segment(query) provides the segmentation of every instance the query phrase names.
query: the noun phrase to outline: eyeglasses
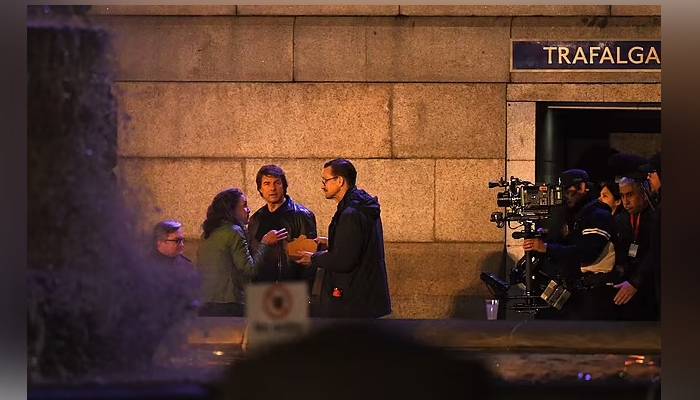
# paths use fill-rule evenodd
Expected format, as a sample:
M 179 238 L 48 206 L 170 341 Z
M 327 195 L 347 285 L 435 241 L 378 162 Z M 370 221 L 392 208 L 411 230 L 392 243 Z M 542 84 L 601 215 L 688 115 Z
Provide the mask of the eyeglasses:
M 333 176 L 335 177 L 327 178 L 323 178 L 322 176 L 322 185 L 324 186 L 326 185 L 328 181 L 335 179 L 336 179 L 340 176 Z
M 180 238 L 176 239 L 166 239 L 163 241 L 169 242 L 173 242 L 179 245 L 182 244 L 184 244 L 185 240 L 184 238 Z

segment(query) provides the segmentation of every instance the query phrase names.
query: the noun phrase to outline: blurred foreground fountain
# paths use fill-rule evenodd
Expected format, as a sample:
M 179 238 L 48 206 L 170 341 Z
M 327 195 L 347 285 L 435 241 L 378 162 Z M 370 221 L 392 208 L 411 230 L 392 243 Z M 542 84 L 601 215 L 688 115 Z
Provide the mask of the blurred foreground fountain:
M 148 371 L 157 347 L 175 326 L 184 324 L 191 313 L 181 292 L 183 282 L 170 271 L 160 270 L 145 262 L 144 251 L 150 239 L 138 231 L 138 209 L 124 201 L 113 170 L 117 162 L 117 104 L 113 91 L 113 76 L 109 37 L 105 31 L 90 25 L 80 14 L 85 6 L 29 6 L 27 22 L 28 90 L 28 366 L 30 383 L 51 380 L 93 380 L 128 372 Z M 174 346 L 182 339 L 173 337 Z

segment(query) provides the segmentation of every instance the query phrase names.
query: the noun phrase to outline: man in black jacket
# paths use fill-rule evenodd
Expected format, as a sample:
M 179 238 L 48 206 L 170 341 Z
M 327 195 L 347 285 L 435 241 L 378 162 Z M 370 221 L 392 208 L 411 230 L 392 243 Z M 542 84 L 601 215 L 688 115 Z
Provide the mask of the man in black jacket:
M 553 309 L 544 310 L 538 314 L 538 318 L 589 319 L 614 319 L 615 311 L 613 301 L 614 289 L 607 285 L 612 279 L 614 260 L 612 255 L 613 247 L 610 243 L 612 217 L 608 206 L 594 198 L 591 194 L 588 174 L 584 170 L 572 169 L 561 173 L 561 179 L 566 205 L 565 222 L 561 227 L 562 231 L 558 240 L 545 242 L 541 239 L 525 239 L 523 245 L 525 251 L 534 251 L 545 254 L 549 275 L 556 277 L 573 294 L 560 313 Z
M 615 218 L 617 264 L 623 267 L 624 272 L 623 281 L 614 286 L 619 290 L 614 299 L 616 304 L 620 306 L 620 318 L 626 320 L 656 320 L 654 269 L 658 264 L 652 263 L 650 258 L 651 234 L 654 216 L 649 200 L 645 194 L 642 181 L 624 177 L 619 182 L 620 192 L 625 210 Z
M 271 230 L 287 229 L 289 240 L 297 239 L 301 234 L 311 239 L 316 238 L 317 234 L 315 215 L 305 207 L 293 201 L 287 193 L 288 183 L 283 169 L 276 165 L 264 165 L 258 171 L 256 177 L 257 190 L 266 203 L 250 217 L 248 227 L 248 241 L 253 253 L 260 246 L 262 237 Z M 283 241 L 267 253 L 260 265 L 254 281 L 259 282 L 272 282 L 301 280 L 306 281 L 311 285 L 315 271 L 304 268 L 287 256 L 287 241 Z
M 302 252 L 301 264 L 323 268 L 324 274 L 320 287 L 320 316 L 336 318 L 377 318 L 390 314 L 391 308 L 385 262 L 382 224 L 378 200 L 355 186 L 357 173 L 351 162 L 344 159 L 335 159 L 324 164 L 322 172 L 322 189 L 327 199 L 333 199 L 338 203 L 336 211 L 329 226 L 328 249 L 314 253 Z

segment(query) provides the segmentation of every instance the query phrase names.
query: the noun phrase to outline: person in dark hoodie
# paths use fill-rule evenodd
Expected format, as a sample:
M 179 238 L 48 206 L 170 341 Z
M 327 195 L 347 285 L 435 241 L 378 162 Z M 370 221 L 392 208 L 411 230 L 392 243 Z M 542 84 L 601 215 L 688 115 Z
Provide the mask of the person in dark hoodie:
M 558 240 L 525 239 L 523 245 L 524 251 L 533 251 L 544 254 L 547 263 L 548 273 L 566 286 L 571 295 L 561 312 L 551 309 L 540 310 L 536 318 L 549 319 L 567 319 L 600 320 L 614 319 L 616 310 L 613 303 L 614 289 L 609 285 L 614 277 L 614 247 L 611 242 L 612 220 L 611 212 L 608 206 L 591 195 L 589 177 L 586 171 L 579 169 L 572 169 L 562 172 L 560 177 L 563 189 L 566 209 L 565 222 L 561 227 L 562 232 Z
M 322 190 L 327 199 L 334 199 L 337 203 L 337 209 L 329 226 L 327 249 L 313 253 L 309 252 L 300 252 L 299 264 L 318 268 L 319 273 L 312 292 L 319 291 L 319 316 L 334 318 L 378 318 L 391 314 L 391 308 L 384 252 L 383 230 L 378 199 L 356 187 L 357 172 L 352 163 L 345 159 L 335 159 L 325 163 L 322 172 Z

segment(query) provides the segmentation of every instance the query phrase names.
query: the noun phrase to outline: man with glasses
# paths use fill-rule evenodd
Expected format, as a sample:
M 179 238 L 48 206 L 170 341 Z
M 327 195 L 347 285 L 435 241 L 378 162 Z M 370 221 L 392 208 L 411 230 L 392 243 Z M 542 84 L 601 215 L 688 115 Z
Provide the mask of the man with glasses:
M 160 276 L 160 290 L 165 290 L 170 300 L 169 306 L 171 310 L 193 310 L 199 307 L 200 288 L 201 282 L 198 272 L 190 260 L 183 254 L 185 246 L 185 239 L 181 222 L 173 220 L 167 220 L 156 223 L 153 230 L 153 246 L 150 255 L 151 265 L 158 269 L 155 273 Z
M 158 264 L 165 265 L 173 265 L 184 266 L 193 269 L 195 268 L 189 259 L 183 255 L 185 247 L 185 240 L 181 222 L 173 220 L 165 220 L 156 224 L 153 231 L 154 247 L 153 258 Z
M 327 249 L 313 253 L 304 251 L 300 252 L 300 264 L 316 267 L 321 271 L 313 287 L 320 292 L 319 316 L 335 318 L 378 318 L 391 314 L 391 308 L 385 262 L 382 224 L 378 199 L 355 186 L 357 173 L 352 163 L 345 159 L 335 159 L 325 163 L 321 175 L 322 190 L 326 198 L 337 201 L 337 209 L 333 217 L 328 230 Z M 318 240 L 322 245 L 326 241 Z

